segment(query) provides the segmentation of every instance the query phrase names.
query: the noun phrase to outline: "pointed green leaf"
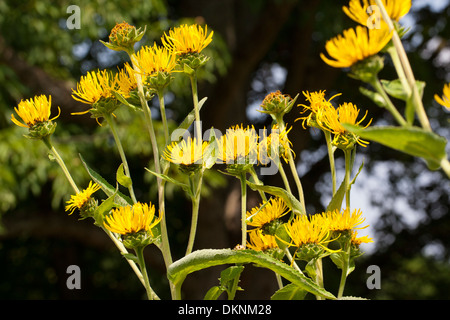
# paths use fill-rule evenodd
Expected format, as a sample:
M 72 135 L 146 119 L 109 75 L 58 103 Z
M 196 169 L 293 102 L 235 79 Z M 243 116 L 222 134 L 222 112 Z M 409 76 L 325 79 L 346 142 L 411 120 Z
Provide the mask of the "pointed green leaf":
M 213 286 L 213 287 L 209 289 L 204 298 L 204 300 L 217 300 L 219 297 L 225 290 L 219 286 Z
M 315 295 L 330 299 L 337 299 L 334 295 L 319 286 L 309 278 L 285 263 L 269 255 L 259 251 L 249 250 L 213 249 L 206 249 L 193 252 L 170 265 L 167 271 L 167 278 L 179 289 L 185 279 L 190 273 L 214 266 L 230 264 L 236 264 L 253 263 L 258 266 L 270 269 L 294 284 L 299 287 Z
M 192 193 L 190 188 L 189 185 L 174 179 L 164 174 L 160 174 L 152 171 L 147 168 L 144 169 L 146 170 L 157 177 L 158 177 L 168 182 L 170 182 L 180 187 L 191 195 Z
M 177 129 L 187 130 L 191 125 L 195 119 L 195 110 L 193 109 L 185 118 L 178 127 Z M 204 103 L 206 102 L 207 98 L 208 97 L 205 97 L 199 101 L 198 106 L 199 111 L 200 111 Z
M 294 284 L 290 283 L 277 291 L 271 296 L 271 300 L 303 300 L 308 292 L 300 287 Z
M 115 194 L 116 194 L 115 198 L 114 200 L 117 204 L 122 206 L 127 205 L 132 205 L 133 203 L 131 199 L 127 196 L 123 194 L 119 191 L 116 192 L 116 188 L 112 187 L 103 177 L 87 165 L 87 164 L 81 154 L 79 154 L 80 159 L 83 165 L 93 181 L 97 183 L 109 198 L 111 196 Z
M 345 129 L 358 135 L 363 139 L 374 141 L 386 146 L 413 156 L 420 157 L 426 160 L 429 168 L 432 170 L 437 170 L 440 166 L 440 162 L 447 157 L 446 151 L 445 149 L 447 141 L 446 139 L 432 132 L 429 132 L 417 127 L 394 127 L 390 126 L 378 127 L 371 127 L 364 129 L 357 126 L 347 124 L 343 124 Z
M 260 190 L 278 197 L 282 198 L 286 203 L 295 213 L 300 214 L 306 214 L 303 209 L 302 205 L 301 204 L 292 194 L 281 188 L 273 186 L 269 186 L 265 185 L 255 184 L 249 181 L 247 181 L 247 183 L 252 190 Z
M 386 105 L 386 103 L 382 96 L 379 93 L 375 92 L 363 87 L 360 87 L 359 89 L 361 93 L 373 101 L 377 106 L 381 107 L 385 107 Z
M 130 177 L 126 176 L 126 175 L 124 172 L 124 166 L 122 162 L 116 173 L 116 179 L 119 184 L 127 188 L 130 188 L 132 185 L 132 181 Z

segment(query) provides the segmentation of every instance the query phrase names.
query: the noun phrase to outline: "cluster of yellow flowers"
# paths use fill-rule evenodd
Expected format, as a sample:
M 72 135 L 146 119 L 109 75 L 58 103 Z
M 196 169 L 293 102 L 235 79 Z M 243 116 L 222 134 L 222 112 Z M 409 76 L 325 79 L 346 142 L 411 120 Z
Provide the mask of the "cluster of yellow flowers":
M 281 218 L 290 212 L 290 211 L 283 199 L 275 197 L 270 199 L 247 213 L 248 226 L 255 227 L 249 231 L 250 235 L 247 247 L 259 251 L 280 250 L 279 243 L 297 247 L 297 252 L 304 252 L 306 247 L 310 248 L 314 247 L 315 255 L 306 255 L 310 257 L 317 257 L 317 251 L 330 252 L 327 244 L 346 235 L 346 239 L 356 250 L 360 244 L 374 242 L 369 236 L 357 237 L 357 230 L 367 228 L 368 225 L 362 227 L 360 226 L 365 220 L 362 216 L 361 210 L 355 209 L 351 213 L 349 207 L 341 211 L 335 210 L 309 216 L 305 215 L 298 215 L 291 219 L 287 222 L 283 222 Z M 284 239 L 277 234 L 280 227 L 289 237 Z
M 241 179 L 242 247 L 257 251 L 268 252 L 279 258 L 287 256 L 296 267 L 294 259 L 312 262 L 320 270 L 321 258 L 336 252 L 346 266 L 341 268 L 347 277 L 348 261 L 360 254 L 359 244 L 373 242 L 368 236 L 358 237 L 357 230 L 366 228 L 361 209 L 350 209 L 350 174 L 354 159 L 350 154 L 358 145 L 365 147 L 369 143 L 345 128 L 356 126 L 365 130 L 371 123 L 372 119 L 363 124 L 368 115 L 367 111 L 360 117 L 360 110 L 353 102 L 344 102 L 335 107 L 332 102 L 340 93 L 326 99 L 326 90 L 302 92 L 307 102 L 299 105 L 303 129 L 307 126 L 321 129 L 326 136 L 333 184 L 333 200 L 337 192 L 334 163 L 334 151 L 341 148 L 345 153 L 346 171 L 339 200 L 325 212 L 307 215 L 303 191 L 294 161 L 295 153 L 288 135 L 293 128 L 286 125 L 283 118 L 295 106 L 298 96 L 293 98 L 278 91 L 269 93 L 262 102 L 259 111 L 272 116 L 273 122 L 268 135 L 265 129 L 258 135 L 253 125 L 238 124 L 227 129 L 226 133 L 204 142 L 199 127 L 199 106 L 195 71 L 210 59 L 201 52 L 212 42 L 213 32 L 196 24 L 179 26 L 170 30 L 161 37 L 161 45 L 143 46 L 136 53 L 133 46 L 142 39 L 144 32 L 124 22 L 113 27 L 106 46 L 113 50 L 123 50 L 129 54 L 130 62 L 116 72 L 108 70 L 91 71 L 81 77 L 71 94 L 74 99 L 90 106 L 88 110 L 72 114 L 79 115 L 89 113 L 100 124 L 99 119 L 104 118 L 111 128 L 122 162 L 116 181 L 129 189 L 131 199 L 114 203 L 116 193 L 111 190 L 105 191 L 106 186 L 90 181 L 86 189 L 79 191 L 58 153 L 49 140 L 57 124 L 52 122 L 60 115 L 51 118 L 51 96 L 41 95 L 19 103 L 15 111 L 22 121 L 11 115 L 12 123 L 29 129 L 28 137 L 43 140 L 55 157 L 75 191 L 66 204 L 66 210 L 71 214 L 78 209 L 82 218 L 92 217 L 97 225 L 110 233 L 113 240 L 135 250 L 149 297 L 156 297 L 149 284 L 142 256 L 143 247 L 161 240 L 161 249 L 167 266 L 172 264 L 165 226 L 163 178 L 176 183 L 166 175 L 168 168 L 160 168 L 161 164 L 150 112 L 146 102 L 158 94 L 166 143 L 161 157 L 188 175 L 190 186 L 180 183 L 189 193 L 193 202 L 191 231 L 186 256 L 191 252 L 195 233 L 204 170 L 211 168 L 212 162 L 227 165 L 228 173 Z M 325 46 L 328 56 L 321 54 L 323 61 L 335 68 L 351 68 L 355 76 L 366 82 L 371 82 L 382 64 L 373 57 L 389 46 L 394 33 L 386 23 L 369 14 L 368 8 L 381 1 L 391 19 L 396 22 L 411 9 L 411 0 L 350 0 L 348 7 L 343 7 L 343 11 L 359 25 L 326 42 Z M 141 203 L 136 200 L 126 158 L 115 128 L 112 115 L 120 105 L 127 105 L 144 112 L 155 158 L 155 167 L 158 185 L 159 216 L 153 203 Z M 190 77 L 193 94 L 197 136 L 170 142 L 162 96 L 163 90 L 168 87 L 176 72 L 185 73 Z M 285 189 L 262 185 L 252 165 L 265 166 L 271 161 L 277 164 Z M 247 184 L 261 193 L 262 203 L 248 212 L 246 206 L 246 192 Z M 293 195 L 281 163 L 280 157 L 289 165 L 298 191 L 298 198 Z M 435 96 L 436 102 L 450 109 L 450 83 L 444 87 L 443 97 Z M 93 194 L 102 188 L 109 197 L 99 205 Z M 345 194 L 347 203 L 344 209 L 340 209 Z M 295 247 L 294 256 L 290 257 L 289 247 Z M 341 296 L 345 281 L 339 286 Z M 251 175 L 253 181 L 247 180 L 247 174 Z M 288 222 L 283 220 L 291 212 Z M 266 193 L 273 196 L 266 199 Z

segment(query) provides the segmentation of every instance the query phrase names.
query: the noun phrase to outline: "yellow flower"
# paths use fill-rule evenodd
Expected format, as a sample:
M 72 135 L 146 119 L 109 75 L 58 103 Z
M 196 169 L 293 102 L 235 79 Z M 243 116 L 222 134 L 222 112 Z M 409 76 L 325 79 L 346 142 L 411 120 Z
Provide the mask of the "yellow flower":
M 137 52 L 135 56 L 136 62 L 145 77 L 150 77 L 155 75 L 159 72 L 170 73 L 175 69 L 176 65 L 176 59 L 175 54 L 165 47 L 160 47 L 155 43 L 152 47 L 148 46 L 144 46 Z
M 268 234 L 264 234 L 262 230 L 261 229 L 257 229 L 252 231 L 249 233 L 249 239 L 247 242 L 247 248 L 250 249 L 257 251 L 265 251 L 278 248 L 278 247 L 275 236 L 270 235 Z
M 258 156 L 259 160 L 262 164 L 267 164 L 270 159 L 275 161 L 277 159 L 281 156 L 287 164 L 290 152 L 294 153 L 291 147 L 292 144 L 288 137 L 288 134 L 292 127 L 288 129 L 286 127 L 280 132 L 277 123 L 272 128 L 271 134 L 263 138 L 259 145 L 259 152 Z
M 66 211 L 70 211 L 69 216 L 73 213 L 76 208 L 81 209 L 88 203 L 91 198 L 92 194 L 99 190 L 100 186 L 96 183 L 92 183 L 92 181 L 90 181 L 88 187 L 75 195 L 71 195 L 71 199 L 66 202 L 67 204 L 65 210 Z
M 114 90 L 116 90 L 118 86 L 118 76 L 113 76 L 107 69 L 102 71 L 94 71 L 88 72 L 85 76 L 81 76 L 80 80 L 77 84 L 77 90 L 72 89 L 73 94 L 71 95 L 74 99 L 83 103 L 92 105 L 97 102 L 101 99 L 108 98 L 114 98 Z M 89 112 L 89 110 L 83 112 L 77 113 L 73 114 L 83 114 Z
M 18 121 L 12 113 L 11 120 L 18 126 L 27 128 L 31 128 L 35 125 L 41 123 L 54 120 L 59 116 L 60 112 L 60 108 L 58 107 L 59 112 L 57 116 L 56 116 L 51 119 L 49 119 L 51 112 L 51 96 L 40 95 L 28 100 L 22 100 L 14 109 L 23 122 Z
M 172 144 L 168 145 L 164 151 L 163 157 L 167 160 L 175 164 L 189 165 L 194 164 L 202 164 L 202 160 L 204 151 L 208 144 L 206 141 L 202 142 L 198 142 L 196 138 L 192 139 L 189 136 L 187 140 L 184 139 L 179 142 L 172 142 Z
M 329 236 L 329 229 L 327 228 L 327 224 L 323 223 L 323 220 L 317 219 L 314 214 L 311 219 L 306 215 L 301 215 L 296 217 L 289 223 L 285 224 L 286 231 L 290 238 L 294 246 L 299 247 L 312 244 L 322 246 L 329 242 L 328 238 Z
M 204 29 L 200 26 L 196 24 L 191 25 L 183 25 L 174 28 L 170 30 L 168 36 L 165 32 L 161 40 L 164 46 L 176 54 L 180 54 L 180 55 L 192 53 L 199 53 L 205 48 L 209 45 L 212 40 L 213 32 L 207 33 L 207 28 L 206 24 Z
M 363 243 L 372 243 L 373 241 L 373 239 L 368 237 L 367 235 L 362 237 L 357 237 L 357 231 L 355 230 L 353 231 L 352 232 L 351 239 L 351 243 L 356 246 L 359 247 L 360 244 Z
M 336 94 L 326 101 L 325 96 L 325 90 L 320 90 L 322 91 L 308 92 L 309 91 L 303 92 L 303 94 L 310 105 L 298 104 L 303 107 L 302 114 L 309 110 L 310 112 L 309 116 L 297 118 L 295 121 L 299 120 L 303 120 L 302 125 L 305 130 L 305 122 L 310 126 L 315 126 L 316 116 L 321 110 L 327 107 L 332 106 L 331 101 L 333 99 L 337 96 L 341 95 L 341 93 Z
M 346 148 L 351 148 L 355 142 L 364 147 L 368 144 L 368 142 L 360 139 L 358 136 L 348 131 L 341 125 L 345 123 L 353 125 L 359 125 L 364 121 L 367 115 L 367 111 L 360 121 L 357 120 L 360 110 L 352 103 L 345 103 L 336 108 L 332 106 L 328 106 L 320 110 L 320 111 L 316 116 L 316 121 L 319 127 L 334 134 L 333 144 L 339 147 Z M 372 118 L 367 125 L 363 127 L 366 128 L 371 124 Z
M 370 57 L 380 52 L 388 43 L 391 40 L 392 34 L 385 23 L 382 23 L 380 29 L 369 29 L 362 26 L 358 26 L 354 29 L 348 29 L 343 31 L 343 35 L 339 35 L 326 42 L 325 48 L 331 58 L 326 57 L 323 53 L 320 54 L 321 58 L 330 66 L 338 68 L 344 68 L 352 66 L 358 62 Z
M 121 94 L 124 98 L 129 98 L 130 96 L 130 92 L 136 89 L 137 88 L 137 84 L 136 79 L 134 75 L 134 71 L 132 67 L 127 63 L 125 63 L 124 66 L 119 72 L 117 76 L 117 92 Z
M 226 130 L 226 134 L 221 137 L 218 141 L 218 151 L 219 155 L 218 158 L 227 164 L 242 164 L 255 163 L 257 162 L 258 140 L 258 136 L 253 126 L 244 128 L 245 127 L 237 125 Z
M 450 83 L 446 84 L 445 83 L 443 90 L 443 94 L 442 98 L 435 94 L 434 97 L 436 101 L 437 102 L 449 110 L 450 110 Z
M 280 218 L 285 215 L 290 211 L 284 200 L 281 198 L 272 198 L 258 207 L 253 208 L 251 211 L 246 214 L 247 225 L 252 226 L 258 228 L 262 228 L 266 225 Z
M 157 218 L 155 218 L 155 207 L 151 203 L 149 205 L 138 202 L 132 206 L 126 206 L 117 208 L 112 210 L 110 215 L 105 215 L 105 227 L 112 232 L 124 235 L 137 233 L 140 231 L 146 231 L 152 234 L 151 229 L 158 224 L 162 217 L 161 215 Z
M 338 210 L 330 211 L 320 214 L 322 215 L 317 215 L 317 218 L 326 221 L 327 228 L 331 231 L 347 231 L 357 229 L 363 229 L 368 227 L 368 225 L 362 227 L 358 227 L 366 221 L 362 216 L 362 211 L 359 209 L 355 209 L 351 214 L 349 209 L 347 208 L 341 212 Z
M 376 26 L 376 21 L 368 19 L 378 19 L 377 15 L 379 12 L 381 19 L 381 15 L 380 11 L 376 11 L 372 10 L 370 14 L 367 12 L 370 6 L 376 6 L 376 2 L 373 0 L 350 0 L 348 7 L 344 6 L 342 8 L 345 14 L 352 19 L 362 25 L 367 26 Z M 402 17 L 408 13 L 411 8 L 412 0 L 381 0 L 388 14 L 391 19 L 398 22 Z

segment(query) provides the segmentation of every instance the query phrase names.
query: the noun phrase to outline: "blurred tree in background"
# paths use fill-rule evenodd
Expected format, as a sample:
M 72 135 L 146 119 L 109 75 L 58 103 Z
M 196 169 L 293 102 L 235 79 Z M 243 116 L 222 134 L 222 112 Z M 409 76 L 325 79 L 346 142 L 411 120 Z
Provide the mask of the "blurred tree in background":
M 60 106 L 62 111 L 54 138 L 76 181 L 83 187 L 90 181 L 78 157 L 79 152 L 93 168 L 112 180 L 120 161 L 109 132 L 87 116 L 71 116 L 70 112 L 83 111 L 86 107 L 71 98 L 71 90 L 81 75 L 92 69 L 116 68 L 126 61 L 126 55 L 106 49 L 98 40 L 106 40 L 112 27 L 118 22 L 126 21 L 138 27 L 148 26 L 142 44 L 151 44 L 172 26 L 185 22 L 206 23 L 214 32 L 214 42 L 206 49 L 212 58 L 200 75 L 199 94 L 209 97 L 202 111 L 203 130 L 213 126 L 223 132 L 231 125 L 253 123 L 257 129 L 270 126 L 270 119 L 255 111 L 265 96 L 276 89 L 293 96 L 300 92 L 299 103 L 304 103 L 301 91 L 326 90 L 329 95 L 342 91 L 338 102 L 351 101 L 370 114 L 376 124 L 393 123 L 391 116 L 359 93 L 358 82 L 348 77 L 342 70 L 330 68 L 319 57 L 327 40 L 353 24 L 340 9 L 348 1 L 312 0 L 136 0 L 78 1 L 81 12 L 80 29 L 67 29 L 69 1 L 20 1 L 5 0 L 0 3 L 0 217 L 0 299 L 89 299 L 142 298 L 146 292 L 108 238 L 89 221 L 78 221 L 76 215 L 68 216 L 63 210 L 72 190 L 55 163 L 50 162 L 43 144 L 23 138 L 23 131 L 10 123 L 10 115 L 20 100 L 39 94 L 52 94 L 54 106 Z M 375 240 L 348 279 L 347 294 L 379 299 L 450 299 L 450 249 L 449 181 L 440 171 L 430 172 L 422 161 L 372 143 L 359 153 L 359 163 L 364 158 L 364 168 L 353 189 L 352 198 L 357 200 L 371 225 L 370 235 Z M 412 27 L 404 41 L 416 78 L 426 82 L 424 101 L 434 131 L 450 139 L 449 114 L 433 101 L 433 95 L 441 92 L 444 82 L 450 81 L 450 1 L 441 1 L 439 6 L 414 6 L 406 19 Z M 206 179 L 205 196 L 200 212 L 196 249 L 234 247 L 239 241 L 239 183 L 211 170 Z M 307 199 L 308 213 L 322 212 L 329 198 L 331 186 L 327 185 L 329 168 L 323 137 L 317 132 L 305 130 L 295 121 L 301 108 L 294 108 L 285 121 L 294 127 L 290 133 Z M 147 202 L 156 200 L 156 180 L 142 169 L 152 166 L 151 147 L 142 131 L 142 120 L 123 107 L 118 118 L 121 132 L 137 189 L 137 197 Z M 174 258 L 181 257 L 187 240 L 190 205 L 183 192 L 169 184 L 167 194 L 167 218 Z M 237 299 L 267 299 L 276 289 L 275 277 L 269 271 L 248 267 L 242 276 Z M 168 114 L 174 125 L 184 118 L 192 104 L 187 79 L 177 77 L 166 97 Z M 212 268 L 188 276 L 183 289 L 185 298 L 201 299 L 206 291 L 218 281 L 219 269 Z M 158 293 L 167 288 L 163 261 L 157 250 L 149 247 L 146 252 L 152 286 Z M 80 266 L 82 274 L 82 290 L 68 290 L 66 268 L 72 264 Z M 381 270 L 381 290 L 368 290 L 366 284 L 368 265 L 378 265 Z M 338 286 L 339 274 L 332 266 L 326 266 L 325 286 Z M 381 78 L 393 78 L 393 69 L 387 59 Z M 273 185 L 281 184 L 278 176 L 263 176 L 264 182 Z M 256 206 L 258 198 L 250 193 L 249 203 Z M 153 113 L 158 120 L 158 109 L 156 104 Z M 338 157 L 338 165 L 343 166 L 343 159 Z M 168 299 L 169 291 L 159 296 Z

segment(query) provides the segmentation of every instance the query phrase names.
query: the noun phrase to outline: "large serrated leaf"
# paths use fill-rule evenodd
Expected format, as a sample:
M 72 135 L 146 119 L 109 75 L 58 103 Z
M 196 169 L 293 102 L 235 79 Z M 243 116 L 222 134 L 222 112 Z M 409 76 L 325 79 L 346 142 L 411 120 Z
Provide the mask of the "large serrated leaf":
M 253 263 L 261 267 L 267 268 L 277 273 L 295 285 L 315 295 L 330 299 L 337 299 L 334 295 L 319 286 L 309 278 L 285 263 L 259 251 L 249 250 L 213 249 L 206 249 L 193 252 L 170 265 L 167 271 L 167 278 L 179 289 L 185 279 L 190 273 L 214 266 L 230 264 L 238 264 Z

